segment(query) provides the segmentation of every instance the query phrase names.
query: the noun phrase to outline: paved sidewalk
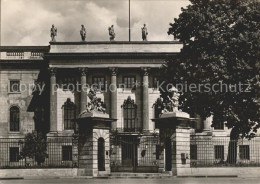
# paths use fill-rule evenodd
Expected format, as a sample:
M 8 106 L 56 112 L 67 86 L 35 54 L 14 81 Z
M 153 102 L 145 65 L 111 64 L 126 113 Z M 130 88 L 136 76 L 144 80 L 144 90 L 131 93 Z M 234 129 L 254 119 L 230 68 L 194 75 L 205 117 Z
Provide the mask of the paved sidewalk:
M 186 178 L 181 178 L 171 177 L 173 178 L 153 179 L 84 179 L 86 178 L 78 179 L 69 178 L 55 179 L 28 179 L 6 180 L 0 180 L 0 184 L 87 184 L 120 184 L 260 184 L 260 178 L 230 178 L 226 177 L 222 178 L 218 177 L 214 178 L 215 177 L 205 178 L 194 178 L 190 177 Z

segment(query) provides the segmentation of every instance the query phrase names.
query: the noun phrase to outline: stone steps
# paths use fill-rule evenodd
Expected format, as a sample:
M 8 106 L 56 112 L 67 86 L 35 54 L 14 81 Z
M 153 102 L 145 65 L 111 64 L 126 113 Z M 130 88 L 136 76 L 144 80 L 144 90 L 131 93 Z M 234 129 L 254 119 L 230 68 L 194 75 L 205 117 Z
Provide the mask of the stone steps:
M 99 175 L 98 178 L 161 178 L 170 177 L 173 176 L 169 173 L 133 173 L 127 172 L 129 173 L 119 172 L 113 172 L 113 173 L 105 175 Z

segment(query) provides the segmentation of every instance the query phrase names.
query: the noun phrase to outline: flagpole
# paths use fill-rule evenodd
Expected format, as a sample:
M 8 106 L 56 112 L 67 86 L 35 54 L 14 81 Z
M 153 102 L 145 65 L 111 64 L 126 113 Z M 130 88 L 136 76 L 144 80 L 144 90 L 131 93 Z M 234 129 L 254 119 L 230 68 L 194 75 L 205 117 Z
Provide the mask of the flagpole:
M 129 1 L 129 43 L 131 40 L 131 30 L 130 17 L 130 0 Z

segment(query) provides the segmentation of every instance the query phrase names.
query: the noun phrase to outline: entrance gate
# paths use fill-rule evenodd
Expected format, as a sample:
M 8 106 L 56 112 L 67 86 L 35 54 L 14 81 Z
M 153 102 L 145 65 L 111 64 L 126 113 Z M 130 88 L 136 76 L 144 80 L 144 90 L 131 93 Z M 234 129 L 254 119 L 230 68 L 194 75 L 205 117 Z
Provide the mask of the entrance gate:
M 111 169 L 112 172 L 158 172 L 159 154 L 157 147 L 159 143 L 159 136 L 148 136 L 126 135 L 118 135 L 115 137 L 111 136 L 111 147 L 110 151 Z
M 121 141 L 121 145 L 122 151 L 121 149 L 122 155 L 122 166 L 127 170 L 131 171 L 135 171 L 138 164 L 137 159 L 137 149 L 138 143 L 135 137 L 133 137 L 129 140 L 123 140 Z

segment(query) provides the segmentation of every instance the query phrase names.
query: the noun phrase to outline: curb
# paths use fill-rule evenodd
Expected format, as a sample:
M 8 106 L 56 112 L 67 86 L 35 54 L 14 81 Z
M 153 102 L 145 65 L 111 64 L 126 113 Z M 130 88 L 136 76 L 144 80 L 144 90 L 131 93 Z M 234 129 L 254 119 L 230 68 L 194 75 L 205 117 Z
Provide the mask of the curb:
M 227 178 L 225 177 L 234 177 L 232 178 L 237 177 L 239 176 L 237 175 L 189 175 L 185 176 L 177 176 L 177 178 L 209 178 L 218 177 L 216 178 L 220 177 L 223 178 L 223 177 Z
M 3 177 L 5 178 L 0 178 L 0 180 L 20 180 L 25 178 L 23 177 Z

